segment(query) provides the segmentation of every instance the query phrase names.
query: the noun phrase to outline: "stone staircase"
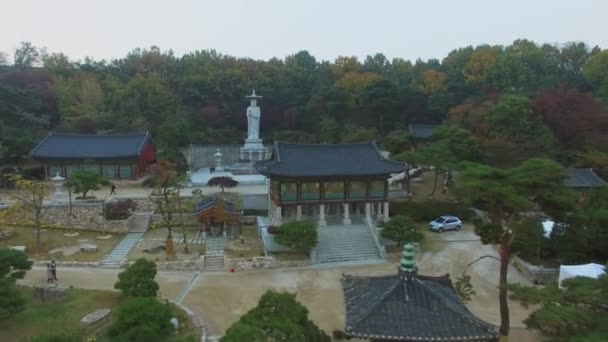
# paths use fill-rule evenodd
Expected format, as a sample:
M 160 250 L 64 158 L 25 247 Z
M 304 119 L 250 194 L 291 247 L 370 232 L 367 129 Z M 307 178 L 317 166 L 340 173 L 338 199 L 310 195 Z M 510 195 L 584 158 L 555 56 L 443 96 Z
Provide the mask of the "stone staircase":
M 330 225 L 317 228 L 318 236 L 318 243 L 315 249 L 315 264 L 323 263 L 346 262 L 368 260 L 382 260 L 368 226 L 363 224 L 355 224 L 351 225 Z
M 224 255 L 224 248 L 226 244 L 226 239 L 222 237 L 214 237 L 212 238 L 206 238 L 206 245 L 204 262 L 204 266 L 203 270 L 209 272 L 225 272 Z
M 120 267 L 122 263 L 127 257 L 129 253 L 133 248 L 143 237 L 146 231 L 148 230 L 150 222 L 150 214 L 146 213 L 147 214 L 135 214 L 132 218 L 130 227 L 126 235 L 114 249 L 99 262 L 99 267 L 108 268 L 115 268 Z

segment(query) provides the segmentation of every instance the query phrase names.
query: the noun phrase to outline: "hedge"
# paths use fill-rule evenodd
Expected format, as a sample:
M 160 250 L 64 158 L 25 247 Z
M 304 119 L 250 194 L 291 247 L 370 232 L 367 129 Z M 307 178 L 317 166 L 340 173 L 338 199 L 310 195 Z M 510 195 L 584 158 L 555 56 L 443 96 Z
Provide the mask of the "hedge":
M 252 209 L 246 209 L 243 211 L 243 215 L 246 216 L 267 216 L 268 214 L 268 210 Z
M 409 217 L 415 221 L 429 221 L 443 215 L 453 215 L 457 216 L 462 220 L 471 220 L 474 216 L 474 212 L 464 205 L 452 202 L 448 202 L 433 200 L 423 202 L 403 201 L 396 201 L 390 202 L 390 210 L 389 212 L 391 216 L 403 215 Z

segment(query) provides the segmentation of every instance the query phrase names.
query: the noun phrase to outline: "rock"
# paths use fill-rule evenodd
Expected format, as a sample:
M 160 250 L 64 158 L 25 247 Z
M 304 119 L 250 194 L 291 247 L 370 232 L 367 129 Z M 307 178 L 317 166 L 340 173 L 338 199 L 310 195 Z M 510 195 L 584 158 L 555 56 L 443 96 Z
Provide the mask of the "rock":
M 3 230 L 0 234 L 0 240 L 3 240 L 8 239 L 13 236 L 15 232 L 14 229 L 5 229 L 7 230 Z
M 97 252 L 98 247 L 96 244 L 90 243 L 82 243 L 84 244 L 80 244 L 80 250 L 84 252 L 93 253 Z
M 178 332 L 179 328 L 179 322 L 177 318 L 174 317 L 170 319 L 170 323 L 174 326 L 176 332 Z
M 422 178 L 414 178 L 410 181 L 413 183 L 423 183 L 424 181 L 424 179 Z
M 25 252 L 26 250 L 26 246 L 10 246 L 9 249 L 18 251 Z
M 104 309 L 99 309 L 92 312 L 88 314 L 81 319 L 81 323 L 88 325 L 92 325 L 108 316 L 111 312 L 111 310 L 106 308 Z
M 154 246 L 143 249 L 143 252 L 152 254 L 156 254 L 162 251 L 164 251 L 165 247 L 164 244 L 161 244 Z
M 41 286 L 34 287 L 34 292 L 35 296 L 39 298 L 43 302 L 47 300 L 56 300 L 65 297 L 68 288 L 55 285 L 57 284 L 45 284 Z

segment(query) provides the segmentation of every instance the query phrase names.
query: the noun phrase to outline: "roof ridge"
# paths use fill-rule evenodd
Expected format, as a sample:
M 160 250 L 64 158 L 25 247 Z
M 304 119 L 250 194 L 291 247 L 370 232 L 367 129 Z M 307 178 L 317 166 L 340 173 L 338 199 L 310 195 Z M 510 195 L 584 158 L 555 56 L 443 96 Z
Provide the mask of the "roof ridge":
M 111 136 L 130 136 L 143 135 L 145 136 L 150 135 L 149 131 L 138 132 L 124 133 L 75 133 L 59 132 L 55 132 L 51 131 L 48 135 L 61 136 L 69 136 L 88 137 Z
M 338 146 L 344 146 L 365 145 L 369 145 L 375 142 L 373 141 L 363 141 L 359 142 L 341 143 L 331 143 L 333 144 L 325 143 L 298 143 L 279 141 L 275 141 L 275 144 L 289 145 L 302 146 L 324 146 L 322 147 L 329 146 L 333 147 Z
M 51 131 L 49 131 L 45 137 L 31 150 L 29 154 L 30 156 L 49 138 L 49 136 L 53 135 L 53 132 Z
M 360 322 L 371 314 L 373 310 L 384 302 L 384 299 L 394 292 L 399 286 L 402 282 L 399 276 L 392 275 L 395 281 L 393 285 L 385 291 L 380 296 L 376 297 L 376 301 L 372 305 L 368 306 L 365 310 L 354 318 L 351 324 L 356 324 Z M 392 278 L 389 276 L 376 277 L 379 278 Z M 364 277 L 356 277 L 359 278 L 366 278 Z
M 427 293 L 439 299 L 444 303 L 445 307 L 472 323 L 477 325 L 483 328 L 494 327 L 495 326 L 482 320 L 478 318 L 459 300 L 458 301 L 459 305 L 455 303 L 445 296 L 436 291 L 420 279 L 416 277 L 412 279 L 416 280 L 419 285 L 426 290 Z M 454 289 L 453 286 L 450 279 L 450 288 Z M 454 291 L 453 295 L 458 299 L 458 297 Z M 463 311 L 468 315 L 462 315 Z

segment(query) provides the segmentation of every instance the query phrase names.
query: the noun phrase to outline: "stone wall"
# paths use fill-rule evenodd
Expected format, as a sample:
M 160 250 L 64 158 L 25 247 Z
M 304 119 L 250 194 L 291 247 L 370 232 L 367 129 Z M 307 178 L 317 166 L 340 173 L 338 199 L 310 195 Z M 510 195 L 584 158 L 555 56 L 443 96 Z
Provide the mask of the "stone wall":
M 238 258 L 225 258 L 225 263 L 228 271 L 234 269 L 235 272 L 250 271 L 280 268 L 303 267 L 311 265 L 310 259 L 304 260 L 296 260 L 282 261 L 270 256 L 268 257 Z
M 106 221 L 103 215 L 103 202 L 76 203 L 73 203 L 72 210 L 73 218 L 69 216 L 69 204 L 54 204 L 46 206 L 46 212 L 43 217 L 43 225 L 47 225 L 53 227 L 80 230 L 103 231 L 110 233 L 126 233 L 129 227 L 129 219 L 123 220 L 118 220 Z M 32 222 L 22 222 L 26 224 L 32 224 Z
M 545 283 L 546 284 L 557 281 L 559 276 L 559 269 L 555 268 L 545 268 L 541 266 L 532 265 L 524 260 L 517 256 L 514 256 L 512 263 L 515 268 L 520 272 L 529 280 L 532 282 L 536 281 Z

